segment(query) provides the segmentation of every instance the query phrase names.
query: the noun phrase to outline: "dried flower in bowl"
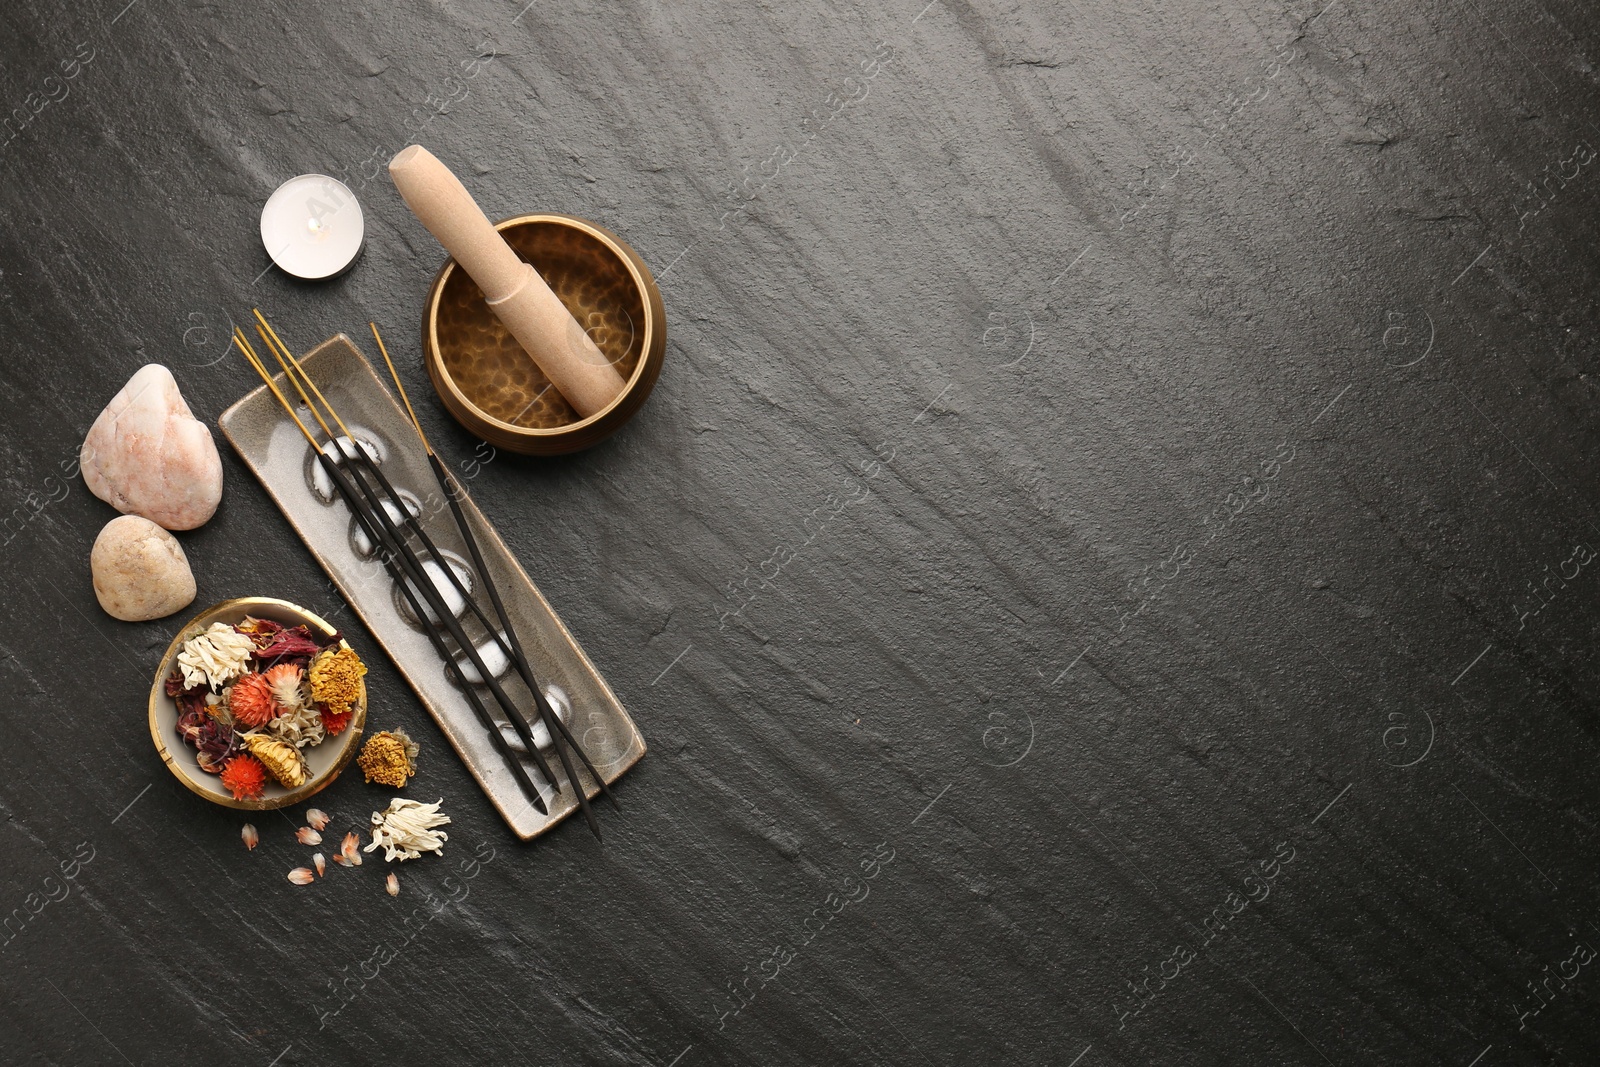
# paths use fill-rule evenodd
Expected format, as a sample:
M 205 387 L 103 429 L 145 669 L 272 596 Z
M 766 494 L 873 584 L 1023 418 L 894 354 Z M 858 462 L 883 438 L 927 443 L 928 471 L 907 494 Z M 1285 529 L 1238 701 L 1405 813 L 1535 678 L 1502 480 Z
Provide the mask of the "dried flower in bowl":
M 250 637 L 257 648 L 261 650 L 270 644 L 277 633 L 283 629 L 282 625 L 270 619 L 262 619 L 247 615 L 242 621 L 234 627 L 237 631 Z
M 367 782 L 403 788 L 416 772 L 416 758 L 421 748 L 401 730 L 378 732 L 369 738 L 357 760 Z
M 302 709 L 306 703 L 303 684 L 305 673 L 302 667 L 295 663 L 280 663 L 262 672 L 262 676 L 269 686 L 273 700 L 278 707 L 279 715 Z
M 208 629 L 185 642 L 177 657 L 178 666 L 182 669 L 185 688 L 192 688 L 203 683 L 214 691 L 247 671 L 255 646 L 249 635 L 241 633 L 234 627 L 222 622 L 214 622 Z
M 293 658 L 307 658 L 316 656 L 324 647 L 310 632 L 308 626 L 301 625 L 286 629 L 282 629 L 274 634 L 272 640 L 257 653 L 257 657 L 264 662 L 273 662 Z M 332 640 L 335 644 L 339 640 L 336 634 Z
M 328 736 L 338 736 L 348 727 L 353 717 L 353 711 L 337 715 L 324 710 L 320 712 L 321 719 Z
M 227 692 L 227 706 L 234 721 L 250 728 L 263 727 L 277 715 L 270 684 L 262 674 L 246 673 L 240 677 Z
M 229 758 L 238 753 L 239 743 L 232 726 L 212 716 L 203 704 L 197 707 L 191 706 L 180 714 L 176 727 L 179 736 L 196 750 L 195 760 L 204 773 L 220 774 Z
M 230 792 L 236 800 L 260 799 L 267 780 L 266 772 L 262 763 L 251 754 L 240 754 L 229 759 L 220 774 L 221 782 Z
M 337 716 L 349 715 L 353 704 L 359 697 L 361 680 L 367 671 L 365 666 L 352 648 L 331 648 L 321 652 L 312 662 L 308 673 L 312 700 L 325 705 L 325 712 Z
M 322 715 L 314 708 L 302 704 L 292 711 L 284 711 L 267 725 L 268 732 L 274 737 L 298 748 L 313 747 L 321 743 L 329 734 Z
M 250 752 L 282 786 L 294 788 L 304 784 L 307 777 L 306 763 L 298 748 L 265 734 L 252 733 L 243 735 L 241 739 Z

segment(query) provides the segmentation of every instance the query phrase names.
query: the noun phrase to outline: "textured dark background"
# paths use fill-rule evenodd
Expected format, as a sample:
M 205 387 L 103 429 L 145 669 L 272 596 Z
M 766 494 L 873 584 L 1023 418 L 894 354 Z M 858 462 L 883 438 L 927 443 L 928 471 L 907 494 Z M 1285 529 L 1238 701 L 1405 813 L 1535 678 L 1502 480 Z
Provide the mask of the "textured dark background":
M 1600 571 L 1580 566 L 1595 527 L 1596 55 L 1600 21 L 1582 0 L 1252 4 L 899 1 L 880 6 L 407 0 L 362 5 L 23 0 L 0 6 L 0 105 L 20 109 L 0 153 L 0 339 L 6 568 L 0 760 L 0 912 L 24 911 L 0 947 L 0 1060 L 7 1064 L 1117 1064 L 1595 1063 L 1600 932 L 1595 645 Z M 274 594 L 335 615 L 373 664 L 374 724 L 402 724 L 424 742 L 423 794 L 454 816 L 446 859 L 404 865 L 399 900 L 383 895 L 381 862 L 294 888 L 296 812 L 259 817 L 263 847 L 245 852 L 236 814 L 198 802 L 161 767 L 146 731 L 144 693 L 178 618 L 128 626 L 98 611 L 87 550 L 111 510 L 61 473 L 99 409 L 141 363 L 163 361 L 209 423 L 253 384 L 224 338 L 258 304 L 298 349 L 376 318 L 393 341 L 430 433 L 630 709 L 650 743 L 598 845 L 576 819 L 526 848 L 511 839 L 398 677 L 225 443 L 226 499 L 210 525 L 182 536 L 205 602 Z M 606 445 L 567 460 L 484 459 L 427 392 L 416 340 L 422 297 L 443 253 L 404 209 L 380 165 L 415 139 L 457 168 L 492 216 L 551 209 L 598 220 L 635 245 L 662 279 L 671 330 L 665 373 L 640 417 Z M 306 170 L 344 176 L 367 210 L 368 250 L 344 279 L 302 286 L 267 268 L 257 212 L 278 182 Z M 494 858 L 431 920 L 412 910 L 474 849 Z M 355 826 L 384 795 L 347 775 L 319 803 Z M 74 855 L 87 855 L 65 899 L 34 909 Z M 376 977 L 367 961 L 423 928 Z

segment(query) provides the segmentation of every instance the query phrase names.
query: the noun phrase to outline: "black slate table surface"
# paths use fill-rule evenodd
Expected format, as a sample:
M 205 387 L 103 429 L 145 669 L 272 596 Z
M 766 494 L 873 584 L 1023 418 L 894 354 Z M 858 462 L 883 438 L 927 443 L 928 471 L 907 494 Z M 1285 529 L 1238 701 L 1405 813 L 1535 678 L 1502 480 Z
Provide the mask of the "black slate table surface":
M 1335 1064 L 1587 1064 L 1600 1053 L 1597 664 L 1596 334 L 1596 11 L 1577 0 L 1224 3 L 567 4 L 479 0 L 353 4 L 22 0 L 0 8 L 0 354 L 6 563 L 0 762 L 0 1060 L 7 1064 Z M 384 656 L 225 442 L 225 501 L 208 526 L 182 536 L 205 604 L 234 595 L 278 595 L 334 616 L 370 661 L 375 726 L 402 725 L 424 743 L 423 773 L 409 791 L 452 815 L 446 856 L 404 865 L 392 900 L 377 856 L 304 889 L 287 883 L 303 809 L 257 816 L 262 847 L 243 849 L 239 814 L 199 802 L 157 762 L 145 724 L 145 690 L 179 617 L 125 625 L 99 611 L 89 582 L 88 547 L 113 512 L 70 473 L 83 433 L 137 366 L 164 362 L 208 423 L 253 384 L 225 338 L 258 305 L 299 349 L 373 319 L 386 327 L 429 432 L 616 690 L 651 744 L 594 841 L 578 819 L 526 847 L 509 835 Z M 388 184 L 384 163 L 416 140 L 456 167 L 492 217 L 546 209 L 597 220 L 634 244 L 660 277 L 671 327 L 665 373 L 642 414 L 604 446 L 558 461 L 491 454 L 454 424 L 426 387 L 417 338 L 423 296 L 444 255 Z M 343 177 L 367 212 L 365 256 L 340 280 L 299 285 L 268 266 L 256 220 L 271 189 L 307 170 Z M 359 826 L 387 794 L 348 774 L 317 802 Z

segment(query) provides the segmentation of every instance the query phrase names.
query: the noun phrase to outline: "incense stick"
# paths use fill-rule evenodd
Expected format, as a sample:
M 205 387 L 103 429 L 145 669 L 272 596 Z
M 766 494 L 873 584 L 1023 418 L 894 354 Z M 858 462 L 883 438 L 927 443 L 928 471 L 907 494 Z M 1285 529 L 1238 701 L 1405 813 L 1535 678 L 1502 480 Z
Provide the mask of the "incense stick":
M 261 378 L 304 436 L 326 472 L 380 555 L 381 559 L 401 590 L 441 659 L 450 662 L 449 650 L 437 628 L 428 623 L 426 615 L 404 577 L 353 487 L 298 416 L 240 330 L 236 328 L 234 339 L 246 359 Z M 550 814 L 539 787 L 534 783 L 475 691 L 464 686 L 470 704 L 502 755 L 510 765 L 520 787 L 542 813 Z
M 568 728 L 552 710 L 532 672 L 512 621 L 478 547 L 476 537 L 459 504 L 459 499 L 463 492 L 448 473 L 427 440 L 422 428 L 375 323 L 368 322 L 375 340 L 417 434 L 426 452 L 440 489 L 448 502 L 462 538 L 473 560 L 507 640 L 500 642 L 515 663 L 525 683 L 535 694 L 542 716 L 555 720 L 564 738 L 577 753 L 602 792 L 620 809 L 620 804 L 606 782 Z M 581 788 L 565 754 L 558 748 L 570 778 Z

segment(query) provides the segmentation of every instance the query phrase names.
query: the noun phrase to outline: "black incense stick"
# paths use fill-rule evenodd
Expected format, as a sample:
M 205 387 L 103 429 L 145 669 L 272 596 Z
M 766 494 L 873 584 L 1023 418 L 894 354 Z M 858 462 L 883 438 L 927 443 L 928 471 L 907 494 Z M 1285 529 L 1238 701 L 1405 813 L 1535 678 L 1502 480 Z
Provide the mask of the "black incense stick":
M 428 623 L 426 615 L 388 548 L 381 537 L 352 485 L 344 474 L 303 425 L 241 333 L 236 331 L 235 339 L 245 356 L 307 439 L 325 471 L 375 547 L 391 576 L 399 586 L 442 660 L 451 661 L 448 649 L 438 628 Z M 468 688 L 467 696 L 481 723 L 491 735 L 497 749 L 507 761 L 524 792 L 543 814 L 550 813 L 542 794 L 501 732 L 476 692 Z
M 542 714 L 557 720 L 562 734 L 579 756 L 602 792 L 620 809 L 620 804 L 583 749 L 572 736 L 568 728 L 553 711 L 546 708 L 547 702 L 533 675 L 520 640 L 478 546 L 476 537 L 459 504 L 460 488 L 449 474 L 427 440 L 375 324 L 369 322 L 373 335 L 429 460 L 440 489 L 444 493 L 464 542 L 483 583 L 510 647 L 506 648 L 528 687 L 535 692 Z M 576 778 L 567 764 L 569 776 L 576 783 Z

